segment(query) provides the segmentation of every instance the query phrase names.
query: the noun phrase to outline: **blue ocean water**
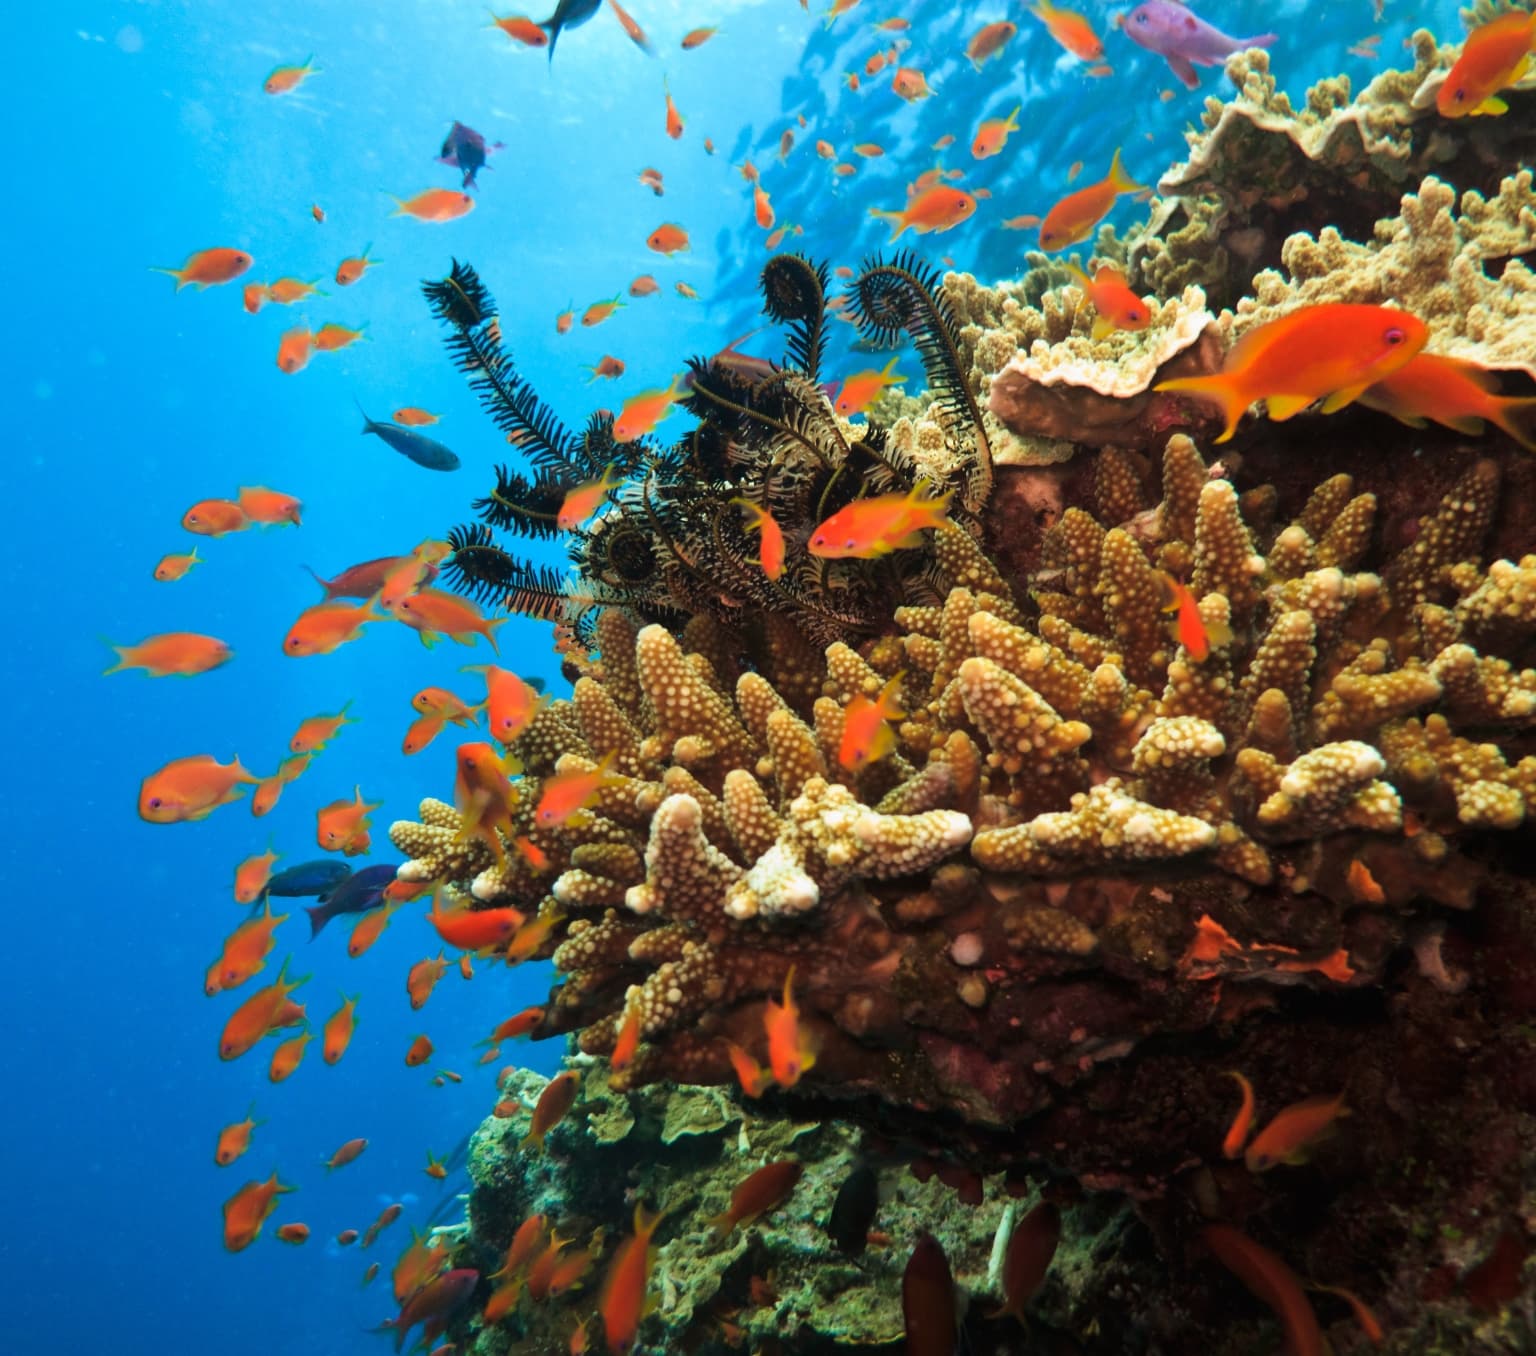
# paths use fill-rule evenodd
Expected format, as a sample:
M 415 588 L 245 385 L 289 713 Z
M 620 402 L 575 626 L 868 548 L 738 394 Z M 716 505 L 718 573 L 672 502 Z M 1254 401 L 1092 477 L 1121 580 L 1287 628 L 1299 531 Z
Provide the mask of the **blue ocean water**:
M 420 1015 L 407 1006 L 404 970 L 438 947 L 429 927 L 407 910 L 364 959 L 346 958 L 344 921 L 310 944 L 298 913 L 281 929 L 271 971 L 289 951 L 315 1018 L 360 992 L 358 1037 L 334 1069 L 312 1056 L 284 1086 L 267 1083 L 266 1051 L 221 1064 L 215 1040 L 234 999 L 202 995 L 202 973 L 243 911 L 230 898 L 234 863 L 273 842 L 286 864 L 314 856 L 314 810 L 360 785 L 378 811 L 373 860 L 388 860 L 387 823 L 452 788 L 453 738 L 409 760 L 399 752 L 413 691 L 429 682 L 477 693 L 460 664 L 492 659 L 382 624 L 329 657 L 290 660 L 278 643 L 317 591 L 308 574 L 403 550 L 463 519 L 508 449 L 450 366 L 417 284 L 469 259 L 496 296 L 518 366 L 568 422 L 670 378 L 688 354 L 713 352 L 756 323 L 755 273 L 769 255 L 738 165 L 752 157 L 792 247 L 852 268 L 887 241 L 870 207 L 899 208 L 905 183 L 941 159 L 993 195 L 954 232 L 898 242 L 989 278 L 1012 274 L 1033 234 L 999 230 L 1002 218 L 1047 210 L 1079 159 L 1087 183 L 1122 145 L 1129 173 L 1148 184 L 1185 149 L 1181 131 L 1223 79 L 1209 70 L 1193 93 L 1110 26 L 1111 9 L 1085 0 L 1115 76 L 1089 80 L 1019 5 L 866 1 L 831 25 L 789 0 L 633 0 L 660 56 L 638 51 L 607 10 L 562 38 L 556 58 L 511 44 L 470 0 L 101 2 L 24 7 L 12 18 L 16 128 L 33 142 L 9 212 L 10 827 L 7 977 L 0 998 L 10 1058 L 0 1157 L 9 1171 L 4 1352 L 213 1350 L 236 1356 L 377 1350 L 363 1329 L 391 1315 L 384 1284 L 359 1291 L 365 1257 L 327 1241 L 400 1199 L 407 1213 L 371 1254 L 386 1263 L 461 1175 L 440 1186 L 421 1172 L 485 1116 L 494 1094 L 474 1044 L 494 1022 L 546 994 L 548 966 L 448 977 Z M 1200 13 L 1234 34 L 1276 29 L 1272 66 L 1295 100 L 1319 77 L 1344 70 L 1362 84 L 1417 25 L 1459 33 L 1454 4 L 1336 4 L 1254 2 L 1204 5 Z M 263 822 L 234 805 L 197 824 L 145 825 L 134 812 L 139 779 L 169 759 L 206 751 L 270 773 L 300 719 L 350 702 L 356 717 Z M 370 245 L 379 266 L 351 289 L 248 316 L 236 285 L 196 292 L 148 270 L 218 244 L 253 253 L 251 280 L 329 279 L 339 260 Z M 499 141 L 469 217 L 439 226 L 391 215 L 392 199 L 458 183 L 433 157 L 454 118 Z M 116 643 L 177 629 L 211 632 L 236 647 L 235 662 L 194 680 L 101 677 Z M 219 1205 L 241 1182 L 276 1169 L 300 1188 L 271 1221 L 304 1219 L 316 1236 L 302 1249 L 263 1239 L 238 1257 L 221 1248 Z M 304 525 L 194 540 L 177 523 L 192 501 L 263 483 L 302 497 Z M 461 454 L 463 470 L 434 475 L 359 434 L 358 402 L 378 419 L 409 403 L 443 414 L 432 433 Z M 843 78 L 894 38 L 870 25 L 898 15 L 934 96 L 904 104 L 880 74 L 852 92 Z M 367 326 L 367 340 L 285 376 L 273 361 L 283 328 L 328 321 Z M 548 626 L 514 617 L 500 629 L 503 662 L 562 690 Z M 643 272 L 662 284 L 597 328 L 556 335 L 556 313 L 620 294 Z M 253 1101 L 266 1122 L 237 1166 L 213 1165 L 214 1137 Z M 977 123 L 1018 105 L 1021 127 L 1002 155 L 976 164 L 967 149 Z M 975 72 L 962 54 L 971 32 L 1004 17 L 1021 26 L 1002 58 Z M 289 96 L 261 92 L 268 70 L 313 55 L 320 72 Z M 156 560 L 196 544 L 206 562 L 174 585 L 150 578 Z M 664 221 L 687 227 L 692 250 L 664 260 L 644 241 Z M 328 1177 L 319 1162 L 354 1135 L 371 1140 L 360 1161 Z M 585 368 L 610 353 L 629 364 L 622 382 L 588 386 Z M 507 1048 L 506 1057 L 551 1072 L 561 1052 L 553 1044 Z M 407 1070 L 401 1057 L 418 1030 L 439 1048 L 433 1066 Z M 664 76 L 687 126 L 677 142 L 664 135 Z M 682 33 L 708 23 L 721 32 L 694 52 L 679 50 Z M 813 146 L 821 138 L 859 171 L 841 178 Z M 1373 32 L 1382 35 L 1377 61 L 1345 51 Z M 636 182 L 648 165 L 665 174 L 663 198 Z M 430 1086 L 432 1067 L 463 1072 L 462 1085 Z M 878 160 L 850 153 L 863 140 L 884 146 Z M 867 364 L 837 351 L 834 374 Z M 771 333 L 744 346 L 777 357 Z

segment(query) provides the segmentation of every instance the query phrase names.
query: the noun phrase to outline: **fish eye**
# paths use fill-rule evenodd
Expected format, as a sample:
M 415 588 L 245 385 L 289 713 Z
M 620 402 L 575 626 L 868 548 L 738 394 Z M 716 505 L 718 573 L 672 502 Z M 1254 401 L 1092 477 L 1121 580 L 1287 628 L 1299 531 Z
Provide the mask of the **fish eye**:
M 151 797 L 148 804 L 151 809 L 157 809 L 161 807 L 163 801 L 158 797 Z
M 1404 341 L 1406 337 L 1405 333 L 1401 328 L 1393 327 L 1387 330 L 1383 337 L 1386 343 L 1394 346 Z

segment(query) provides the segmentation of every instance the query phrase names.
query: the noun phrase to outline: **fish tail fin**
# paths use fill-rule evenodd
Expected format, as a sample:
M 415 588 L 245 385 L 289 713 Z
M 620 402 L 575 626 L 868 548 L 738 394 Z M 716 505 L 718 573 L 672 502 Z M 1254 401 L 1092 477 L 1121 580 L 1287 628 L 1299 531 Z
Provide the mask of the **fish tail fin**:
M 1079 265 L 1074 261 L 1066 261 L 1065 266 L 1079 287 L 1086 289 L 1093 281 L 1089 274 Z
M 1108 176 L 1108 181 L 1118 194 L 1140 192 L 1145 186 L 1131 179 L 1122 164 L 1120 148 L 1116 147 Z
M 368 415 L 355 396 L 354 401 L 358 409 L 364 420 L 364 425 L 362 431 L 364 435 L 374 431 L 376 424 Z
M 1268 47 L 1277 40 L 1278 35 L 1274 33 L 1262 33 L 1237 40 L 1242 48 L 1262 47 Z
M 176 279 L 176 289 L 177 293 L 184 287 L 190 285 L 184 274 L 184 270 L 177 268 L 170 268 L 155 266 L 149 266 L 148 271 L 170 276 Z
M 311 940 L 318 936 L 329 921 L 329 915 L 326 911 L 326 905 L 322 903 L 315 906 L 303 906 L 305 911 L 309 918 L 311 929 Z
M 327 600 L 332 596 L 332 587 L 331 582 L 322 577 L 311 567 L 307 565 L 301 565 L 302 569 L 306 571 L 325 592 Z
M 762 525 L 766 516 L 766 511 L 762 506 L 751 500 L 738 496 L 729 501 L 730 505 L 740 506 L 746 509 L 750 516 L 750 521 L 746 524 L 749 530 L 759 529 Z
M 900 355 L 894 353 L 889 360 L 881 370 L 880 375 L 883 379 L 891 379 L 893 372 Z M 887 380 L 885 384 L 894 384 L 897 382 L 905 381 L 905 379 L 897 375 L 893 381 Z
M 103 671 L 103 677 L 129 668 L 126 658 L 126 650 L 132 647 L 119 646 L 104 637 L 99 637 L 104 644 L 114 651 L 117 656 L 116 662 L 110 667 Z
M 1006 130 L 1015 131 L 1019 130 L 1019 125 L 1017 120 L 1022 108 L 1022 104 L 1016 104 L 1012 110 L 1008 115 L 1004 125 Z
M 1210 401 L 1220 408 L 1226 425 L 1215 441 L 1220 443 L 1231 439 L 1239 421 L 1251 402 L 1227 377 L 1221 374 L 1173 379 L 1158 383 L 1153 389 L 1158 392 L 1171 391 L 1189 393 Z
M 897 225 L 890 239 L 893 241 L 901 235 L 909 227 L 903 213 L 886 209 L 870 208 L 869 215 L 891 221 Z
M 494 652 L 499 656 L 499 647 L 493 630 L 509 620 L 509 617 L 497 617 L 486 621 L 485 628 L 482 633 Z
M 1536 452 L 1536 398 L 1507 397 L 1495 400 L 1487 414 L 1488 419 L 1527 451 Z

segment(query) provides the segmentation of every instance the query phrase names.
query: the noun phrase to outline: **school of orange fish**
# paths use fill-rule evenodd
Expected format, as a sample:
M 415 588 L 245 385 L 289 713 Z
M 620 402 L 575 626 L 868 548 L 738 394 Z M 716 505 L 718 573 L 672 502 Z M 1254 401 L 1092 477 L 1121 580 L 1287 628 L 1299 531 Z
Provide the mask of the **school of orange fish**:
M 1225 442 L 1251 405 L 1263 399 L 1270 419 L 1286 419 L 1320 400 L 1325 414 L 1357 399 L 1409 423 L 1433 420 L 1473 433 L 1490 421 L 1533 450 L 1532 401 L 1499 397 L 1474 365 L 1423 353 L 1428 331 L 1419 319 L 1391 307 L 1309 306 L 1249 333 L 1214 375 L 1162 383 L 1220 407 Z M 423 637 L 495 645 L 498 619 L 432 583 L 450 547 L 429 539 L 407 552 L 366 561 L 319 582 L 325 597 L 296 617 L 282 644 L 289 657 L 323 655 L 358 638 L 366 624 L 395 620 Z M 507 752 L 544 700 L 533 684 L 491 663 L 480 667 L 486 695 L 475 705 L 438 686 L 416 692 L 402 752 L 415 755 L 451 725 L 473 728 L 483 719 L 492 738 L 458 747 L 455 798 L 465 832 L 501 857 L 509 840 L 537 871 L 548 866 L 537 844 L 510 833 L 519 767 Z M 444 948 L 411 966 L 405 986 L 418 1011 L 450 967 L 472 976 L 471 957 L 517 963 L 535 953 L 557 920 L 531 920 L 515 909 L 446 908 L 433 883 L 389 880 L 357 915 L 346 949 L 364 955 L 404 903 L 430 894 L 427 918 Z M 350 720 L 345 710 L 302 720 L 277 768 L 265 777 L 205 753 L 173 760 L 143 779 L 137 809 L 148 823 L 195 822 L 252 791 L 251 813 L 261 817 Z M 483 1312 L 490 1323 L 527 1298 L 537 1304 L 585 1286 L 605 1251 L 601 1229 L 579 1250 L 540 1214 L 518 1227 Z M 1525 72 L 1536 37 L 1536 15 L 1515 11 L 1474 30 L 1438 95 L 1444 117 L 1503 114 L 1501 92 Z M 821 557 L 873 557 L 914 545 L 944 518 L 948 497 L 915 490 L 856 501 L 816 527 L 802 549 Z M 397 1351 L 418 1324 L 429 1346 L 479 1283 L 477 1271 L 452 1268 L 445 1238 L 416 1235 L 392 1267 Z M 315 1032 L 287 967 L 230 1012 L 219 1039 L 219 1058 L 235 1060 L 275 1037 L 268 1077 L 277 1084 L 296 1071 Z M 659 1215 L 637 1204 L 633 1230 L 609 1256 L 598 1304 L 573 1329 L 570 1351 L 586 1351 L 594 1318 L 610 1352 L 628 1352 L 644 1313 Z M 1242 1095 L 1223 1149 L 1257 1173 L 1298 1160 L 1347 1113 L 1341 1094 L 1312 1097 L 1280 1111 L 1254 1136 L 1255 1092 L 1241 1071 L 1230 1072 Z M 273 915 L 270 888 L 279 854 L 269 849 L 234 868 L 235 901 L 262 909 L 230 932 L 204 978 L 206 994 L 235 993 L 265 969 L 287 914 Z M 1215 1224 L 1205 1231 L 1209 1248 L 1278 1312 L 1295 1351 L 1321 1350 L 1311 1310 L 1284 1264 L 1235 1230 Z M 746 1096 L 795 1084 L 817 1057 L 798 1020 L 792 972 L 764 1018 L 765 1061 L 733 1043 L 730 1055 Z M 903 1289 L 910 1352 L 949 1352 L 954 1330 L 953 1289 L 941 1248 L 926 1236 L 913 1252 Z M 1003 220 L 1008 230 L 1038 226 L 1040 249 L 1054 252 L 1087 239 L 1121 194 L 1144 194 L 1116 153 L 1104 179 L 1066 195 L 1045 213 Z M 900 235 L 942 233 L 973 216 L 983 195 L 953 186 L 964 172 L 939 166 L 916 177 L 900 209 L 871 209 Z M 180 521 L 187 532 L 207 536 L 302 522 L 298 498 L 260 485 L 192 504 Z M 1015 1229 L 1003 1267 L 1004 1313 L 1018 1318 L 1046 1275 L 1060 1232 L 1058 1208 L 1043 1202 Z M 198 675 L 230 661 L 233 649 L 214 637 L 177 631 L 119 647 L 111 673 L 139 668 L 152 677 Z M 887 70 L 891 92 L 910 103 L 934 93 L 912 58 L 907 19 L 876 21 L 877 49 L 844 82 L 854 92 Z M 900 676 L 875 698 L 857 697 L 848 709 L 839 761 L 853 772 L 893 749 Z M 1148 305 L 1109 264 L 1091 274 L 1072 263 L 1072 278 L 1096 316 L 1094 337 L 1147 325 Z M 801 1166 L 779 1161 L 749 1175 L 711 1226 L 722 1235 L 772 1210 L 793 1192 Z M 243 1185 L 224 1203 L 224 1245 L 234 1253 L 251 1245 L 292 1187 L 272 1176 Z M 318 810 L 315 843 L 347 858 L 370 852 L 371 803 L 361 789 Z M 1029 10 L 1092 77 L 1109 76 L 1100 39 L 1084 16 L 1042 0 Z M 284 331 L 275 362 L 287 375 L 363 337 L 363 330 L 330 323 Z M 607 767 L 545 779 L 536 820 L 557 825 L 592 804 L 605 782 Z M 178 289 L 232 283 L 254 265 L 246 251 L 224 247 L 197 251 L 171 273 Z M 624 401 L 613 430 L 621 443 L 651 434 L 685 392 L 678 380 Z M 551 1080 L 533 1110 L 524 1148 L 535 1152 L 575 1102 L 579 1076 L 568 1071 Z M 895 361 L 848 375 L 832 398 L 837 414 L 856 417 L 901 377 Z M 1163 605 L 1195 663 L 1210 645 L 1189 589 L 1165 575 Z M 397 202 L 398 213 L 429 222 L 449 222 L 475 208 L 470 192 L 434 188 Z M 768 579 L 781 577 L 787 548 L 784 532 L 765 506 L 741 499 Z M 763 175 L 749 158 L 739 168 L 769 250 L 804 228 L 777 222 Z M 559 513 L 560 528 L 579 529 L 620 484 L 610 468 L 600 479 L 570 491 Z M 242 288 L 247 312 L 321 295 L 318 283 L 285 276 Z M 358 998 L 351 996 L 320 1024 L 322 1060 L 335 1065 L 352 1041 Z M 1017 109 L 979 123 L 970 145 L 976 160 L 1000 154 L 1019 127 Z M 230 1167 L 247 1151 L 260 1124 L 252 1109 L 217 1134 L 214 1162 Z M 1019 30 L 1009 21 L 978 28 L 964 50 L 976 70 L 1000 56 Z M 550 44 L 559 24 L 492 16 L 507 39 L 532 49 Z M 482 1064 L 537 1025 L 543 1010 L 529 1007 L 491 1031 Z M 842 178 L 885 151 L 873 141 L 854 144 L 848 161 L 825 139 L 814 150 Z M 262 85 L 268 96 L 290 95 L 319 70 L 312 60 L 275 68 Z M 403 1210 L 393 1203 L 365 1228 L 340 1231 L 336 1244 L 367 1249 Z M 690 248 L 687 229 L 664 221 L 645 240 L 663 258 Z M 152 569 L 155 580 L 174 583 L 201 561 L 195 550 L 165 555 Z M 376 264 L 367 248 L 337 264 L 335 285 L 353 287 Z M 611 1062 L 622 1070 L 638 1044 L 638 1018 L 628 1015 Z M 586 307 L 580 323 L 596 327 L 623 305 L 622 294 Z M 356 1161 L 369 1142 L 355 1137 L 333 1151 L 327 1172 Z M 1381 1326 L 1358 1297 L 1341 1290 L 1369 1339 L 1378 1340 Z M 680 139 L 686 123 L 664 84 L 664 135 Z M 437 423 L 437 414 L 408 405 L 393 414 L 403 429 Z M 653 50 L 641 26 L 613 0 L 613 13 L 636 45 Z M 423 1033 L 403 1055 L 413 1068 L 431 1059 L 434 1044 Z M 291 1220 L 274 1230 L 284 1243 L 304 1244 L 310 1226 Z M 625 362 L 604 355 L 590 379 L 619 379 Z M 721 30 L 698 26 L 679 45 L 696 51 Z M 658 197 L 666 192 L 661 172 L 646 167 L 638 181 Z M 791 156 L 803 117 L 779 139 L 780 165 Z M 649 273 L 628 285 L 631 299 L 660 291 Z M 504 1097 L 493 1113 L 507 1119 L 528 1109 Z M 426 1174 L 441 1181 L 448 1167 L 428 1150 Z M 828 27 L 860 2 L 832 0 Z M 556 317 L 557 334 L 571 330 L 575 307 Z M 331 917 L 323 906 L 309 910 L 315 932 Z

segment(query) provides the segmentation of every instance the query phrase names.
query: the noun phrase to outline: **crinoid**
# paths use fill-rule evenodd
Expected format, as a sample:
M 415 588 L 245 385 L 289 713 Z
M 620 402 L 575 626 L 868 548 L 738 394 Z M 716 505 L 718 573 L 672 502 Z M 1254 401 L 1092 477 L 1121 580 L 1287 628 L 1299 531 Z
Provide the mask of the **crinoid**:
M 500 465 L 491 491 L 472 503 L 478 522 L 453 529 L 454 556 L 444 575 L 450 586 L 489 604 L 542 618 L 579 622 L 589 609 L 617 605 L 637 620 L 672 624 L 689 615 L 710 617 L 750 651 L 772 634 L 781 643 L 786 623 L 814 646 L 888 631 L 896 606 L 934 604 L 946 587 L 930 548 L 912 549 L 878 560 L 823 560 L 804 548 L 815 526 L 857 498 L 910 491 L 924 480 L 955 493 L 951 514 L 973 536 L 991 483 L 991 465 L 979 410 L 962 377 L 954 321 L 937 274 L 909 255 L 870 261 L 853 288 L 851 311 L 864 339 L 889 348 L 908 334 L 918 349 L 950 452 L 944 466 L 927 466 L 891 445 L 879 422 L 850 426 L 837 418 L 819 384 L 828 338 L 828 269 L 797 254 L 781 254 L 765 265 L 760 282 L 767 317 L 786 330 L 783 362 L 777 364 L 726 350 L 687 361 L 687 393 L 679 402 L 697 424 L 670 446 L 643 439 L 621 445 L 614 439 L 612 416 L 594 413 L 580 435 L 571 432 L 516 370 L 503 342 L 494 301 L 472 268 L 455 260 L 450 277 L 423 287 L 433 313 L 451 329 L 448 350 L 487 411 L 528 464 L 520 470 Z M 566 535 L 573 572 L 566 581 L 550 566 L 534 566 L 496 543 L 496 532 L 536 539 L 555 536 L 561 503 L 572 488 L 595 480 L 611 464 L 624 478 L 592 521 Z M 786 568 L 777 580 L 767 577 L 739 506 L 742 500 L 765 507 L 780 525 L 788 545 Z

